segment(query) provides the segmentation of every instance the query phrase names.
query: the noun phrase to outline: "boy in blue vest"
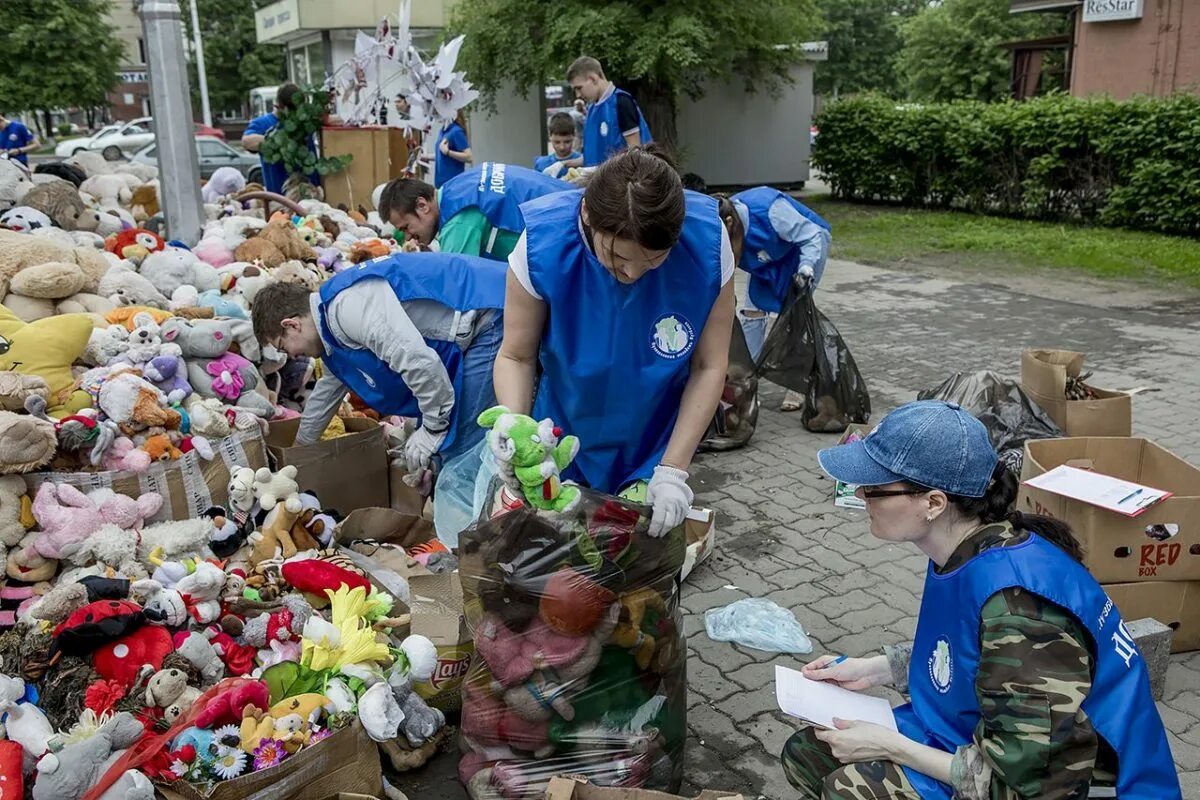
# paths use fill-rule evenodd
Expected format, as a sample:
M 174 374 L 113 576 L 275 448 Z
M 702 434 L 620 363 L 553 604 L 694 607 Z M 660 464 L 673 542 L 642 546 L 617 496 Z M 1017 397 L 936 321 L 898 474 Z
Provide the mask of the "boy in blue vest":
M 248 152 L 258 153 L 264 140 L 280 123 L 280 112 L 294 110 L 296 103 L 301 99 L 302 90 L 296 84 L 289 83 L 281 85 L 277 92 L 273 111 L 251 120 L 242 137 L 242 145 Z M 283 193 L 285 184 L 289 176 L 283 162 L 268 162 L 260 156 L 263 186 L 268 192 Z M 320 185 L 320 176 L 314 171 L 307 178 L 314 185 Z M 310 151 L 316 153 L 315 138 L 311 137 L 307 143 Z
M 22 122 L 15 120 L 10 120 L 0 112 L 0 154 L 9 159 L 28 165 L 28 159 L 27 154 L 36 150 L 41 145 L 36 137 Z
M 271 283 L 256 295 L 252 316 L 256 337 L 292 357 L 321 358 L 325 370 L 305 405 L 295 444 L 311 444 L 319 439 L 349 390 L 358 395 L 367 405 L 382 414 L 419 418 L 420 426 L 406 442 L 402 459 L 410 473 L 428 468 L 435 452 L 445 461 L 477 445 L 484 435 L 475 418 L 495 403 L 491 373 L 501 337 L 506 268 L 503 264 L 466 256 L 437 253 L 403 253 L 367 261 L 332 278 L 316 293 L 294 284 Z
M 567 80 L 577 97 L 587 102 L 589 106 L 584 128 L 582 167 L 597 166 L 615 154 L 631 147 L 650 143 L 652 139 L 643 114 L 631 95 L 612 84 L 605 76 L 600 62 L 594 58 L 584 56 L 575 60 L 568 69 Z
M 487 162 L 451 179 L 439 189 L 415 178 L 398 178 L 388 183 L 382 191 L 378 205 L 379 215 L 410 239 L 428 247 L 436 237 L 439 252 L 468 254 L 506 263 L 525 226 L 519 207 L 523 203 L 555 192 L 573 190 L 574 186 L 525 167 Z
M 582 158 L 580 153 L 574 150 L 575 134 L 575 124 L 570 114 L 563 112 L 558 112 L 550 117 L 548 125 L 549 140 L 553 153 L 536 158 L 533 167 L 536 171 L 558 178 L 569 168 L 568 163 Z

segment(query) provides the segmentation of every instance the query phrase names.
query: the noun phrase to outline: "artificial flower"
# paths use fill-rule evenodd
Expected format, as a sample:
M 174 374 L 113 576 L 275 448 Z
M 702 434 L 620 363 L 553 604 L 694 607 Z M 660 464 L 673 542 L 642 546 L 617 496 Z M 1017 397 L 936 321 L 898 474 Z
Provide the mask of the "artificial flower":
M 375 633 L 362 617 L 367 607 L 366 590 L 361 586 L 350 589 L 343 584 L 337 591 L 325 590 L 331 602 L 331 625 L 323 620 L 314 624 L 316 614 L 306 623 L 302 650 L 301 663 L 315 671 L 344 669 L 345 665 L 388 664 L 391 657 L 387 644 L 379 641 Z
M 172 761 L 170 768 L 171 772 L 178 778 L 182 778 L 186 775 L 190 768 L 190 765 L 185 763 L 178 759 Z
M 332 735 L 332 731 L 328 728 L 319 728 L 311 734 L 309 741 L 310 746 L 324 739 L 328 738 Z
M 404 719 L 404 714 L 400 707 L 390 686 L 385 683 L 377 683 L 365 692 L 359 701 L 358 708 L 359 717 L 364 729 L 375 742 L 387 742 L 397 737 L 400 725 Z
M 58 739 L 65 745 L 80 742 L 90 738 L 112 717 L 111 711 L 98 714 L 90 708 L 85 708 L 81 713 L 79 721 L 65 732 L 58 735 Z
M 245 752 L 236 747 L 219 747 L 218 756 L 211 768 L 214 774 L 222 780 L 227 780 L 238 777 L 245 772 L 249 758 Z
M 303 628 L 302 635 L 303 639 L 314 645 L 331 649 L 336 648 L 340 642 L 340 629 L 316 614 L 312 614 L 306 622 Z
M 240 729 L 238 725 L 230 724 L 218 727 L 213 731 L 215 739 L 218 743 L 224 743 L 229 742 L 231 746 L 240 741 Z
M 358 703 L 356 697 L 344 680 L 334 677 L 327 682 L 322 692 L 333 705 L 336 713 L 352 712 Z
M 366 621 L 373 624 L 379 620 L 387 617 L 391 611 L 394 604 L 394 598 L 389 594 L 383 591 L 373 590 L 367 598 L 366 605 L 363 615 Z
M 284 743 L 278 739 L 264 738 L 254 752 L 253 768 L 256 772 L 279 764 L 283 761 L 287 754 L 284 748 Z
M 105 680 L 101 679 L 89 685 L 85 691 L 84 706 L 97 714 L 102 714 L 114 711 L 117 702 L 124 698 L 127 690 L 117 680 Z

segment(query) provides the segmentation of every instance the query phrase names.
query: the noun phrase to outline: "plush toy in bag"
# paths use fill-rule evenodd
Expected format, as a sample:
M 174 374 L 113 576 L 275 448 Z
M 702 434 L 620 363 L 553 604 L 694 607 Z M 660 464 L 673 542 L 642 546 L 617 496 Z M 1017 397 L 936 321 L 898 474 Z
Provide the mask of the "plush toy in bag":
M 574 460 L 581 444 L 576 436 L 565 436 L 548 418 L 539 422 L 526 415 L 513 413 L 503 406 L 496 406 L 482 413 L 477 420 L 482 427 L 489 428 L 488 443 L 500 466 L 500 473 L 514 490 L 520 490 L 531 505 L 541 510 L 561 512 L 570 511 L 578 504 L 580 493 L 578 486 L 562 483 L 558 475 Z

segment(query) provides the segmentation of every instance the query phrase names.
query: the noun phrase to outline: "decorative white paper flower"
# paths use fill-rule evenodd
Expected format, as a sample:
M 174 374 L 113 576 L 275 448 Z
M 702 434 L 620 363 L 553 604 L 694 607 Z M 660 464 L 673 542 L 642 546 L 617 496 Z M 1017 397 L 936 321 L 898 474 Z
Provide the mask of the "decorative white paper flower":
M 248 755 L 238 748 L 220 746 L 218 750 L 218 756 L 212 767 L 212 771 L 223 780 L 229 780 L 237 777 L 244 773 L 248 762 Z

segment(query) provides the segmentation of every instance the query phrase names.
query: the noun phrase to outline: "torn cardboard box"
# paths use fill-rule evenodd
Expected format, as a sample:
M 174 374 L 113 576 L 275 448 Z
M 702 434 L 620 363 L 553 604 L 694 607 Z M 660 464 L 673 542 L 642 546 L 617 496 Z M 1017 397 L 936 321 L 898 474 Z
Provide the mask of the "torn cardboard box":
M 1107 584 L 1103 588 L 1120 611 L 1122 618 L 1129 621 L 1149 616 L 1174 630 L 1171 647 L 1173 653 L 1200 650 L 1200 581 L 1147 581 L 1138 583 Z
M 679 580 L 685 580 L 693 570 L 707 559 L 715 548 L 715 514 L 711 509 L 701 508 L 691 508 L 685 520 L 685 533 L 687 545 L 684 562 Z
M 305 490 L 315 494 L 324 508 L 332 508 L 346 514 L 360 508 L 389 506 L 389 465 L 382 427 L 375 421 L 364 418 L 349 418 L 345 420 L 347 435 L 302 446 L 294 445 L 300 422 L 299 418 L 271 423 L 267 440 L 270 454 L 276 469 L 288 465 L 296 466 L 298 473 L 295 479 Z
M 1132 435 L 1132 399 L 1129 393 L 1091 387 L 1096 395 L 1095 399 L 1067 400 L 1067 378 L 1079 378 L 1086 354 L 1072 351 L 1044 349 L 1032 349 L 1022 352 L 1021 369 L 1021 387 L 1069 437 L 1127 437 Z
M 592 785 L 586 778 L 575 776 L 560 776 L 551 779 L 544 796 L 545 800 L 744 800 L 740 793 L 705 790 L 694 798 L 687 798 L 677 795 L 637 788 L 603 787 Z
M 1129 438 L 1074 438 L 1027 441 L 1022 474 L 1023 482 L 1064 464 L 1175 493 L 1137 516 L 1130 517 L 1022 484 L 1016 506 L 1021 512 L 1048 516 L 1068 523 L 1085 549 L 1085 563 L 1100 583 L 1123 583 L 1151 580 L 1187 581 L 1200 580 L 1200 470 L 1150 440 Z

